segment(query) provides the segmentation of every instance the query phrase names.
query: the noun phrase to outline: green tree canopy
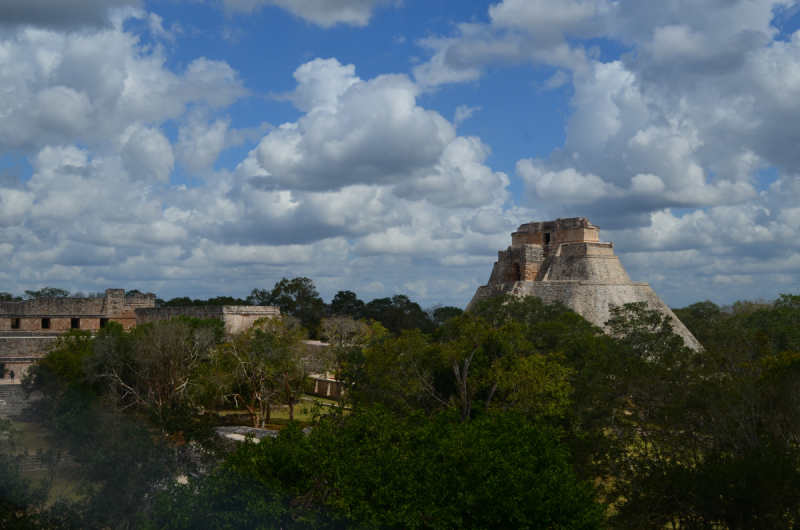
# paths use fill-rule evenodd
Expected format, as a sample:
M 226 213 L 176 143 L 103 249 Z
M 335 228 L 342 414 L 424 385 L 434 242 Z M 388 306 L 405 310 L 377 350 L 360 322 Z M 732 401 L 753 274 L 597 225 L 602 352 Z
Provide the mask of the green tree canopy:
M 221 470 L 186 487 L 173 486 L 158 499 L 148 528 L 319 528 L 487 529 L 504 528 L 550 529 L 557 528 L 588 529 L 603 528 L 604 508 L 595 499 L 593 485 L 577 480 L 555 429 L 527 423 L 519 413 L 487 414 L 471 422 L 459 422 L 458 415 L 448 412 L 432 417 L 415 415 L 403 420 L 380 408 L 371 408 L 349 416 L 320 420 L 307 435 L 295 424 L 281 432 L 278 437 L 242 447 L 229 458 Z
M 425 310 L 433 326 L 438 327 L 444 324 L 447 320 L 461 315 L 464 311 L 460 308 L 453 306 L 445 306 L 442 304 L 437 304 Z
M 284 278 L 275 284 L 274 288 L 270 291 L 255 288 L 248 297 L 247 301 L 256 305 L 269 305 L 279 307 L 282 315 L 289 315 L 299 319 L 312 338 L 316 338 L 320 320 L 326 315 L 327 307 L 319 295 L 312 280 L 305 277 L 300 277 L 289 280 Z
M 375 299 L 365 305 L 363 312 L 365 318 L 378 321 L 393 334 L 398 335 L 404 330 L 419 329 L 425 332 L 430 332 L 433 328 L 426 312 L 406 295 L 399 294 L 390 297 Z
M 363 317 L 365 304 L 353 291 L 338 291 L 331 302 L 330 307 L 332 315 L 349 316 L 355 319 L 359 319 Z
M 221 353 L 233 360 L 234 370 L 233 395 L 236 400 L 244 404 L 251 416 L 254 427 L 263 427 L 270 422 L 271 408 L 278 403 L 283 403 L 289 406 L 290 418 L 294 418 L 294 405 L 300 393 L 304 382 L 312 368 L 313 360 L 310 352 L 302 343 L 303 331 L 289 315 L 276 318 L 259 319 L 250 329 L 238 334 L 222 346 Z
M 45 297 L 67 297 L 70 295 L 70 291 L 61 288 L 51 287 L 44 287 L 40 289 L 35 291 L 29 290 L 25 290 L 25 298 L 29 299 Z

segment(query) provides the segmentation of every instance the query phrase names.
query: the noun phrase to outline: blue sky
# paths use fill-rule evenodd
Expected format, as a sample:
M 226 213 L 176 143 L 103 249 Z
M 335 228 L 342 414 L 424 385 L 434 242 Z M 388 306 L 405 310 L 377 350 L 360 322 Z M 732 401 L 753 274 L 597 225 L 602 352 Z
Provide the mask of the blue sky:
M 311 276 L 325 299 L 346 288 L 367 300 L 403 292 L 426 306 L 441 303 L 464 306 L 488 277 L 497 252 L 510 244 L 509 233 L 523 222 L 584 215 L 601 227 L 601 239 L 612 242 L 633 279 L 648 281 L 672 307 L 707 299 L 722 303 L 800 291 L 800 127 L 800 17 L 795 1 L 499 0 L 495 2 L 402 0 L 5 0 L 0 9 L 0 289 L 15 293 L 48 285 L 87 293 L 115 287 L 153 291 L 162 297 L 236 295 L 271 286 L 282 277 Z

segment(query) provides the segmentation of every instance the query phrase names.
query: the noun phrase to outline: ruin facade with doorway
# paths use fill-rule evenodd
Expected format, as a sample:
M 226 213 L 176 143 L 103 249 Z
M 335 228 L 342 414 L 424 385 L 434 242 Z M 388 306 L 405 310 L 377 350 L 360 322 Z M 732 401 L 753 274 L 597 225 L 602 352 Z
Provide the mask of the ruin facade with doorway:
M 686 345 L 696 350 L 702 349 L 699 342 L 652 289 L 647 282 L 633 282 L 613 250 L 613 243 L 601 243 L 599 237 L 600 228 L 590 223 L 585 217 L 572 218 L 560 218 L 554 221 L 525 223 L 511 234 L 511 246 L 499 252 L 487 285 L 479 287 L 468 308 L 479 301 L 503 294 L 518 296 L 536 296 L 549 303 L 560 301 L 593 324 L 605 329 L 612 308 L 633 302 L 646 302 L 649 308 L 657 310 L 671 318 L 674 331 L 683 338 Z

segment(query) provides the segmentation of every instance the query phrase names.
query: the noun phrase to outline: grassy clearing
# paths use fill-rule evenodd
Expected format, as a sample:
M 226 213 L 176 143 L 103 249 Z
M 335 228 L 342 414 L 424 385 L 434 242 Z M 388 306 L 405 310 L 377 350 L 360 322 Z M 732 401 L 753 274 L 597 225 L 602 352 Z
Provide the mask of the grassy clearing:
M 275 430 L 280 430 L 286 426 L 289 422 L 289 410 L 286 406 L 283 407 L 276 407 L 271 410 L 270 421 L 265 428 Z M 242 408 L 217 411 L 220 416 L 236 416 L 235 420 L 231 421 L 226 421 L 224 425 L 239 425 L 252 426 L 251 420 L 246 409 Z M 304 426 L 310 424 L 312 417 L 310 404 L 305 406 L 300 404 L 295 406 L 294 411 L 294 419 L 299 422 Z
M 300 398 L 302 401 L 300 402 L 317 402 L 323 405 L 332 406 L 338 406 L 338 401 L 311 395 L 305 395 Z

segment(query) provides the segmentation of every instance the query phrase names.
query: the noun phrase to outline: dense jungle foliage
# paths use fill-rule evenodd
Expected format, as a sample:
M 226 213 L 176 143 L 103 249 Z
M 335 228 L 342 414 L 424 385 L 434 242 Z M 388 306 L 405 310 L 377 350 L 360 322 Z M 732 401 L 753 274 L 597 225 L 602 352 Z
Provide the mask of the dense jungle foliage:
M 18 433 L 6 422 L 0 449 L 0 525 L 4 528 L 416 528 L 577 528 L 708 529 L 791 528 L 800 527 L 800 296 L 782 295 L 775 301 L 738 302 L 725 308 L 705 301 L 674 311 L 704 346 L 700 353 L 687 348 L 668 320 L 640 303 L 614 308 L 606 334 L 563 306 L 531 298 L 497 297 L 465 313 L 441 307 L 425 312 L 404 297 L 363 303 L 353 293 L 341 292 L 323 312 L 313 313 L 299 296 L 292 297 L 291 282 L 314 289 L 309 279 L 276 284 L 277 293 L 253 291 L 251 303 L 273 303 L 285 294 L 283 319 L 259 321 L 251 330 L 230 338 L 223 335 L 219 322 L 184 319 L 149 324 L 127 333 L 111 324 L 94 336 L 76 329 L 64 335 L 24 380 L 25 389 L 42 393 L 38 412 L 52 434 L 45 460 L 54 462 L 68 452 L 79 462 L 76 496 L 48 500 L 48 486 L 21 479 Z M 256 427 L 267 425 L 274 410 L 310 406 L 300 399 L 309 372 L 330 371 L 347 384 L 347 393 L 335 406 L 314 408 L 311 423 L 289 422 L 277 437 L 237 445 L 214 436 L 219 411 L 238 406 Z M 309 348 L 303 344 L 309 322 L 316 323 L 314 335 L 330 343 L 329 348 Z

